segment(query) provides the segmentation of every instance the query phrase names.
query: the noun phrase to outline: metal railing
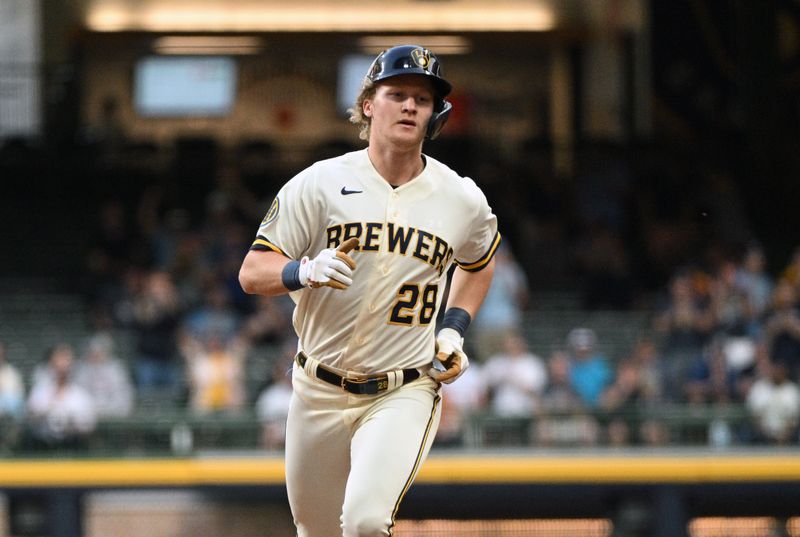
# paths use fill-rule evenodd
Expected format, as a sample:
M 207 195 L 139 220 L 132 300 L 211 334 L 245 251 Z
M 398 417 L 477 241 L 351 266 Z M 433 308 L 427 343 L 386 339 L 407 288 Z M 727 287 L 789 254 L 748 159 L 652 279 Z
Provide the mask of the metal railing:
M 630 409 L 620 412 L 591 411 L 582 413 L 568 412 L 541 413 L 529 418 L 500 417 L 484 411 L 468 417 L 456 439 L 434 443 L 434 448 L 456 448 L 476 451 L 498 449 L 570 449 L 645 446 L 652 447 L 693 447 L 713 449 L 746 444 L 745 437 L 736 432 L 746 430 L 750 423 L 749 414 L 743 405 L 694 406 L 690 405 L 668 405 L 651 408 Z M 224 414 L 200 415 L 184 409 L 141 410 L 129 418 L 103 418 L 78 451 L 73 448 L 66 450 L 84 456 L 184 456 L 206 452 L 227 452 L 263 450 L 263 425 L 253 411 Z M 24 435 L 25 424 L 4 421 L 2 425 L 5 436 L 3 451 L 6 456 L 16 457 L 57 455 L 66 452 L 59 448 L 29 451 L 19 439 Z M 619 437 L 610 430 L 621 427 L 628 431 L 629 437 Z M 640 433 L 648 427 L 655 429 L 658 434 L 646 437 Z

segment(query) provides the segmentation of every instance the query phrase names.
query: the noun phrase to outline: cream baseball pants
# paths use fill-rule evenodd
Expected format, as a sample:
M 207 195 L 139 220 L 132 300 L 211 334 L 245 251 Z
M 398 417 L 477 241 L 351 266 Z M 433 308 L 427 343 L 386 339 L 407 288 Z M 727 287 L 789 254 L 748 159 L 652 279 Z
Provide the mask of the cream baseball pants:
M 293 372 L 293 393 L 287 423 L 285 458 L 287 491 L 292 513 L 299 537 L 369 537 L 390 536 L 401 500 L 410 487 L 429 451 L 437 430 L 441 413 L 439 385 L 426 375 L 410 383 L 376 395 L 353 395 L 338 387 L 308 376 L 296 363 Z

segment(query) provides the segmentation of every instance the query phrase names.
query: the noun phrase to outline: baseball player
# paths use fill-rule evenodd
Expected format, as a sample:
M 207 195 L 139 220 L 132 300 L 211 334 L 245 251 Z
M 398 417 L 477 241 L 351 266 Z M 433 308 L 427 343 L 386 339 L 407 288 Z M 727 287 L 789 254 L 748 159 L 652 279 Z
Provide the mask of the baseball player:
M 293 374 L 293 394 L 287 424 L 285 461 L 288 498 L 300 537 L 358 537 L 391 535 L 397 511 L 432 444 L 440 419 L 441 383 L 453 382 L 469 365 L 462 348 L 464 333 L 488 290 L 493 272 L 493 257 L 500 241 L 496 220 L 483 193 L 471 179 L 460 177 L 445 165 L 421 153 L 424 139 L 436 137 L 446 121 L 452 105 L 444 99 L 451 90 L 435 54 L 420 46 L 404 45 L 381 52 L 370 68 L 350 116 L 369 147 L 311 165 L 283 186 L 267 213 L 239 272 L 244 291 L 268 296 L 289 292 L 295 303 L 293 322 L 299 341 Z M 436 332 L 435 322 L 446 288 L 448 269 L 455 263 L 444 319 Z

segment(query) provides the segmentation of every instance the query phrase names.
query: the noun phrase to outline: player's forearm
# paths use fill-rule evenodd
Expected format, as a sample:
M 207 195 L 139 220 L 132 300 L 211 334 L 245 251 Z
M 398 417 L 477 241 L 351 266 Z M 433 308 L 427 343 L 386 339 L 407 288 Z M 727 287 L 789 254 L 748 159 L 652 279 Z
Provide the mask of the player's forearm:
M 489 289 L 493 275 L 495 263 L 493 258 L 482 270 L 475 272 L 469 272 L 457 267 L 454 272 L 450 285 L 450 290 L 447 303 L 447 309 L 455 307 L 464 309 L 474 319 Z
M 239 281 L 242 288 L 246 293 L 268 296 L 285 294 L 289 292 L 282 280 L 282 270 L 291 260 L 276 252 L 251 250 L 246 255 L 239 273 Z

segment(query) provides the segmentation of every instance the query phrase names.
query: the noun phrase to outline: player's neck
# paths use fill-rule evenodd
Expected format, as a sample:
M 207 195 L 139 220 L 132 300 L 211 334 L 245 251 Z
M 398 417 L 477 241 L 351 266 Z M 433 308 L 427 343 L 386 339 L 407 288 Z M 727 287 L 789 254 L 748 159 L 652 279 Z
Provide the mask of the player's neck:
M 368 148 L 368 155 L 373 165 L 380 175 L 392 186 L 400 186 L 412 180 L 420 174 L 425 167 L 420 148 L 414 150 L 404 151 L 399 151 L 394 148 L 381 148 L 372 144 Z

